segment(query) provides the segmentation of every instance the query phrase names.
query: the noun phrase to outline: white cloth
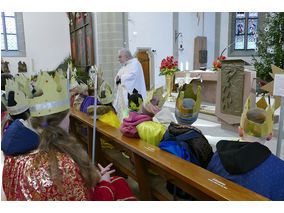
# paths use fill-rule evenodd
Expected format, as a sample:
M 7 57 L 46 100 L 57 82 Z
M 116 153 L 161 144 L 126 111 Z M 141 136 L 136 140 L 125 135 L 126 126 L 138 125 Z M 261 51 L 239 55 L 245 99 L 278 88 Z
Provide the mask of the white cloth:
M 121 120 L 123 111 L 128 108 L 128 93 L 132 94 L 134 87 L 138 92 L 138 93 L 142 95 L 143 99 L 144 100 L 145 100 L 147 95 L 145 83 L 143 70 L 141 65 L 137 58 L 132 58 L 126 62 L 126 65 L 121 68 L 118 72 L 115 78 L 115 82 L 117 76 L 120 76 L 121 81 L 121 85 L 120 83 L 117 88 L 116 97 L 113 103 L 113 105 L 117 113 L 119 119 Z
M 168 128 L 168 126 L 169 126 L 171 122 L 177 123 L 176 119 L 174 115 L 174 113 L 173 113 L 167 108 L 163 108 L 153 117 L 153 121 L 159 123 L 160 123 Z

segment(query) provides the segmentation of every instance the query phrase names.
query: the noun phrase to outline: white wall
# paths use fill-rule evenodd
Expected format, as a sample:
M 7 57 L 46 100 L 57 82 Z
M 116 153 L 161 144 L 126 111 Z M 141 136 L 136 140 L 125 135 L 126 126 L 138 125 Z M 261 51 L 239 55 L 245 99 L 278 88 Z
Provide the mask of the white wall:
M 212 64 L 215 59 L 214 57 L 215 45 L 215 13 L 211 12 L 209 13 L 205 13 L 204 15 L 205 19 L 204 26 L 204 36 L 208 37 L 207 38 L 207 69 L 212 69 Z
M 215 29 L 215 13 L 204 13 L 204 22 L 203 21 L 203 13 L 199 13 L 199 22 L 198 24 L 197 12 L 183 12 L 179 14 L 179 30 L 182 34 L 182 38 L 180 36 L 178 39 L 178 43 L 180 44 L 182 39 L 184 50 L 180 51 L 179 49 L 179 65 L 182 61 L 184 70 L 186 69 L 185 65 L 188 60 L 189 66 L 189 70 L 193 70 L 194 42 L 195 37 L 199 36 L 203 36 L 207 37 L 207 67 L 209 70 L 214 59 L 214 57 Z M 203 28 L 203 23 L 205 24 Z
M 134 53 L 138 47 L 151 48 L 157 50 L 154 54 L 155 58 L 155 88 L 161 86 L 165 86 L 165 81 L 164 76 L 159 76 L 161 60 L 167 56 L 173 55 L 173 13 L 169 12 L 153 12 L 149 13 L 143 12 L 128 12 L 128 24 L 129 48 L 132 53 Z M 203 13 L 199 13 L 200 17 L 199 24 L 197 19 L 196 12 L 184 12 L 179 14 L 179 30 L 183 35 L 183 41 L 184 51 L 178 51 L 178 63 L 183 62 L 185 69 L 185 62 L 189 61 L 189 69 L 193 70 L 194 37 L 198 36 L 206 36 L 207 38 L 208 61 L 207 68 L 211 69 L 214 58 L 215 30 L 215 13 L 204 13 L 204 29 L 203 26 Z M 201 32 L 203 28 L 205 32 Z M 178 42 L 180 42 L 180 38 L 179 36 Z
M 24 57 L 3 57 L 4 60 L 9 62 L 9 68 L 12 74 L 18 73 L 18 61 L 24 61 L 27 65 L 28 75 L 32 74 L 41 70 L 52 70 L 56 68 L 65 58 L 71 54 L 69 28 L 69 21 L 66 13 L 62 12 L 23 12 L 24 32 L 25 36 L 26 56 Z
M 159 69 L 162 59 L 168 56 L 173 55 L 173 37 L 172 39 L 173 31 L 173 14 L 170 12 L 128 12 L 128 25 L 129 47 L 130 51 L 133 53 L 135 52 L 137 47 L 142 47 L 155 49 L 157 51 L 154 53 L 155 69 L 155 89 L 161 86 L 165 86 L 165 76 L 159 76 L 160 69 Z

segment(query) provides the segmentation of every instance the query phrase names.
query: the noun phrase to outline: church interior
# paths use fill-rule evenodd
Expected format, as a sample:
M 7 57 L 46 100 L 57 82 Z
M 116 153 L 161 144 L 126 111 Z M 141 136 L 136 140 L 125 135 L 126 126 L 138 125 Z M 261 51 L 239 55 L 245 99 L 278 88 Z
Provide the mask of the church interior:
M 280 160 L 284 161 L 283 128 L 283 84 L 279 78 L 284 75 L 283 66 L 284 36 L 283 31 L 284 17 L 283 12 L 119 12 L 1 12 L 1 83 L 4 74 L 11 74 L 17 83 L 17 75 L 22 76 L 18 82 L 29 79 L 33 82 L 45 73 L 63 72 L 67 75 L 69 91 L 74 83 L 86 86 L 82 89 L 88 92 L 87 99 L 77 95 L 70 106 L 70 127 L 67 131 L 74 136 L 88 154 L 90 161 L 106 166 L 112 162 L 116 175 L 124 178 L 138 201 L 171 201 L 222 200 L 261 201 L 274 199 L 259 191 L 251 189 L 229 178 L 205 169 L 210 160 L 206 160 L 206 166 L 199 160 L 206 155 L 205 146 L 210 152 L 210 159 L 220 148 L 220 141 L 235 141 L 240 139 L 238 127 L 245 123 L 244 111 L 248 108 L 262 107 L 271 121 L 264 127 L 251 127 L 251 131 L 256 129 L 266 131 L 269 127 L 273 131 L 270 140 L 262 145 Z M 123 71 L 118 82 L 117 77 L 124 64 L 120 63 L 119 55 L 121 50 L 128 50 L 142 69 L 143 76 L 132 87 L 122 86 L 125 80 Z M 165 142 L 181 141 L 176 132 L 185 132 L 185 130 L 202 136 L 202 146 L 197 144 L 194 140 L 170 148 Z M 5 177 L 2 173 L 6 156 L 2 139 L 9 129 L 4 134 L 1 130 L 1 185 Z M 263 36 L 280 39 L 270 46 L 264 45 L 266 41 Z M 185 106 L 185 98 L 195 100 L 190 111 Z M 128 124 L 138 115 L 144 120 L 138 125 Z M 141 83 L 148 93 L 143 98 L 139 88 Z M 108 100 L 111 96 L 113 102 L 117 98 L 118 109 Z M 9 200 L 6 196 L 2 187 L 1 200 Z M 126 105 L 119 97 L 127 94 Z M 106 116 L 111 112 L 116 112 L 115 118 Z M 199 162 L 195 163 L 192 155 L 196 155 Z M 144 112 L 148 113 L 133 115 L 135 111 Z M 190 156 L 185 156 L 184 152 L 189 150 Z M 159 105 L 152 104 L 157 98 Z M 128 111 L 119 111 L 122 106 Z M 276 28 L 282 24 L 282 29 Z M 73 96 L 71 91 L 68 96 Z M 33 112 L 30 107 L 31 117 Z

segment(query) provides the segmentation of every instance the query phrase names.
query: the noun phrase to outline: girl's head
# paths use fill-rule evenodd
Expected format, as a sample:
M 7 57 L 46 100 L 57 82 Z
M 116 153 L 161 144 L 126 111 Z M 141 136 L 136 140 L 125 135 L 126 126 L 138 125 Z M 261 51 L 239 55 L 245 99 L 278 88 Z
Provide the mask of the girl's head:
M 39 151 L 47 153 L 47 161 L 48 159 L 50 177 L 59 188 L 61 187 L 62 176 L 59 170 L 58 165 L 57 152 L 65 153 L 73 159 L 79 167 L 87 186 L 95 186 L 99 180 L 100 175 L 94 165 L 92 164 L 86 151 L 76 140 L 76 139 L 68 134 L 69 124 L 69 110 L 70 106 L 67 89 L 67 80 L 61 72 L 56 72 L 54 78 L 44 71 L 38 76 L 35 88 L 37 91 L 31 99 L 28 99 L 31 113 L 30 122 L 32 127 L 38 132 L 40 139 Z M 34 165 L 36 167 L 40 167 L 39 158 Z
M 42 129 L 46 129 L 46 127 L 51 128 L 56 128 L 60 127 L 62 131 L 63 130 L 67 132 L 67 131 L 69 127 L 69 114 L 70 116 L 69 109 L 61 112 L 56 113 L 44 116 L 38 117 L 32 117 L 30 118 L 32 126 L 35 129 L 40 133 L 44 130 Z

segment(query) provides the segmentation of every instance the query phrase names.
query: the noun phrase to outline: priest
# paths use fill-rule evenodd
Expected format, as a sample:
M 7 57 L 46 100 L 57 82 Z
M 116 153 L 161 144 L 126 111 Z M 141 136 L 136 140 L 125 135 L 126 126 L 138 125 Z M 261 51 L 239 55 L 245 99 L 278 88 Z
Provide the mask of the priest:
M 117 86 L 117 90 L 116 97 L 113 103 L 113 105 L 117 113 L 119 119 L 121 120 L 122 118 L 122 112 L 126 109 L 128 108 L 128 93 L 132 93 L 133 89 L 135 88 L 138 92 L 138 93 L 142 95 L 144 101 L 147 95 L 144 77 L 143 70 L 141 65 L 137 58 L 134 58 L 131 53 L 128 49 L 123 49 L 118 52 L 120 53 L 119 54 L 118 59 L 122 66 L 121 68 L 118 72 L 115 78 L 115 82 Z

